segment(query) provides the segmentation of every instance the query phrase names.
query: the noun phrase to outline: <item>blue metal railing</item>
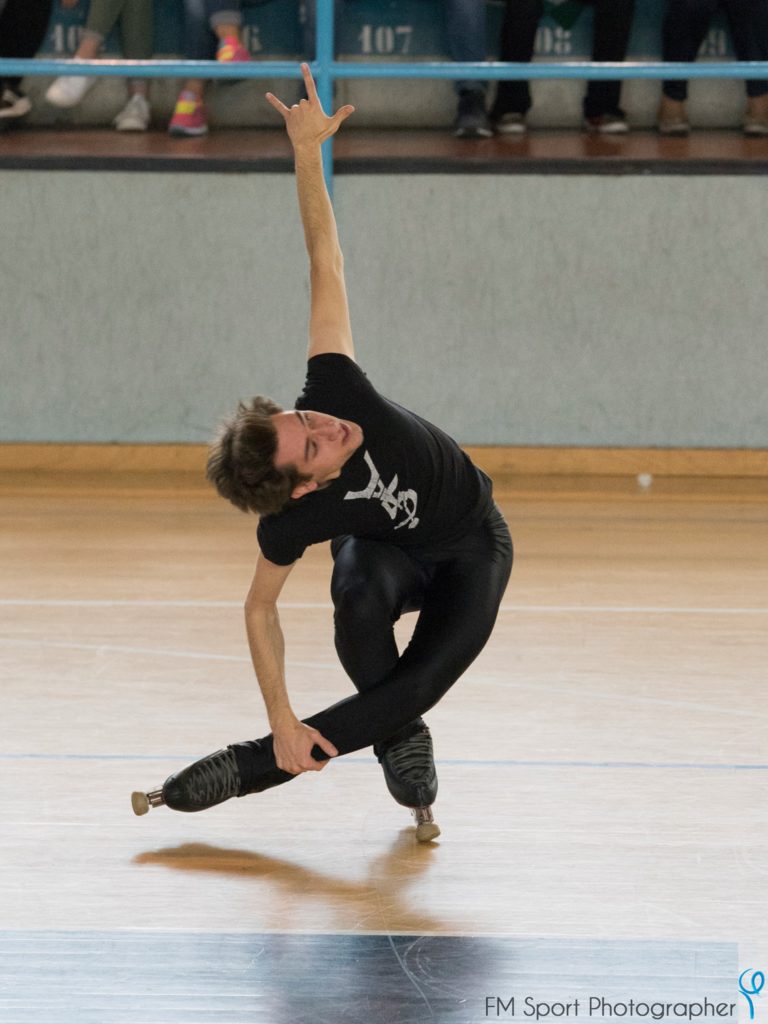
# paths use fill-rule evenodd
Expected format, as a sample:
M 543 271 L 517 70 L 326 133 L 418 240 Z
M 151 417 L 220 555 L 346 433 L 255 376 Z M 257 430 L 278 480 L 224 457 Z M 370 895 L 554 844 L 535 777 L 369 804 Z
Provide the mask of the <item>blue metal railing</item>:
M 316 58 L 310 65 L 324 110 L 330 111 L 333 104 L 333 84 L 335 80 L 362 78 L 395 78 L 493 81 L 549 78 L 590 80 L 609 79 L 684 79 L 705 78 L 768 79 L 768 62 L 677 63 L 645 62 L 596 63 L 592 62 L 534 63 L 477 62 L 339 62 L 334 59 L 334 0 L 317 0 L 317 25 Z M 0 59 L 0 76 L 55 75 L 75 75 L 117 77 L 236 79 L 262 78 L 301 79 L 298 62 L 274 61 L 229 64 L 212 61 L 134 61 L 112 60 L 80 61 L 37 59 Z M 333 140 L 328 140 L 323 147 L 323 160 L 329 191 L 333 190 Z

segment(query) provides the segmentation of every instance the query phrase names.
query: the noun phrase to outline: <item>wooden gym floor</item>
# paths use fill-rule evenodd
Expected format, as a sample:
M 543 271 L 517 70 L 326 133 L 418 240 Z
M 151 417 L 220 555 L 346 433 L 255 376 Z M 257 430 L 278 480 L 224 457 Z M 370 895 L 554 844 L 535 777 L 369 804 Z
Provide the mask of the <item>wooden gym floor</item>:
M 465 1024 L 515 1018 L 555 1020 L 692 1020 L 694 1004 L 725 1007 L 709 1019 L 749 1020 L 749 1004 L 737 987 L 740 972 L 768 969 L 767 858 L 768 700 L 765 687 L 768 614 L 766 480 L 658 480 L 647 490 L 631 479 L 509 480 L 498 493 L 515 537 L 517 561 L 495 634 L 479 660 L 429 717 L 442 787 L 435 811 L 444 833 L 437 843 L 418 846 L 405 811 L 392 802 L 368 751 L 338 760 L 321 774 L 193 816 L 158 809 L 141 819 L 130 813 L 130 790 L 156 785 L 184 763 L 231 741 L 264 734 L 265 720 L 246 650 L 241 608 L 255 557 L 254 522 L 196 486 L 120 476 L 4 475 L 0 492 L 2 651 L 0 1019 L 4 1024 L 355 1024 Z M 290 579 L 282 606 L 290 686 L 298 712 L 305 715 L 350 691 L 333 651 L 326 548 L 313 549 Z M 753 999 L 756 1022 L 768 1022 L 766 993 Z M 653 1018 L 650 1003 L 685 1003 L 690 1013 L 669 1006 Z

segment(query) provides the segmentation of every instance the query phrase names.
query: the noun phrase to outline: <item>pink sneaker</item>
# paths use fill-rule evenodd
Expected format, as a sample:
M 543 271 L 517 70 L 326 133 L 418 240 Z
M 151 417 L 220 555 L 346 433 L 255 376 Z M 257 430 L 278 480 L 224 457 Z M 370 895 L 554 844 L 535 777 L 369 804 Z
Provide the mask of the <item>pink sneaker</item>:
M 169 134 L 176 136 L 201 136 L 207 134 L 208 130 L 206 109 L 202 101 L 195 93 L 185 90 L 179 95 L 172 118 L 168 127 Z
M 216 56 L 217 61 L 224 62 L 250 62 L 250 56 L 248 52 L 237 37 L 226 37 L 219 45 Z

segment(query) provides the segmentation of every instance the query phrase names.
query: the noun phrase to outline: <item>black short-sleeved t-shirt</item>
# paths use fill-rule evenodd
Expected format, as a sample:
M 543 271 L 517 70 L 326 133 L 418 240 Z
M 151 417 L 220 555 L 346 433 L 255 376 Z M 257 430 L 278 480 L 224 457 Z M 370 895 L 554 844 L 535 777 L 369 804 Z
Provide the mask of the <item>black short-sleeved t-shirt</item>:
M 357 364 L 349 357 L 338 354 L 323 354 L 310 358 L 305 386 L 295 408 L 321 412 L 359 424 L 363 432 L 363 442 L 343 466 L 340 476 L 324 487 L 287 504 L 279 513 L 262 517 L 258 529 L 258 540 L 264 556 L 273 563 L 286 566 L 300 558 L 307 546 L 346 534 L 387 541 L 403 547 L 434 549 L 454 542 L 481 522 L 492 506 L 492 483 L 445 432 L 379 394 Z

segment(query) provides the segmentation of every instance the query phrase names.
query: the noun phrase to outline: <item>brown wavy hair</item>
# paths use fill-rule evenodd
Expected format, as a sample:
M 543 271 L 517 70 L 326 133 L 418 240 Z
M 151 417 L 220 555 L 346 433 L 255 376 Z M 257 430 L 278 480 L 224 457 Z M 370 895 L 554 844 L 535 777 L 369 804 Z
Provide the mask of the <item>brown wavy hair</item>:
M 267 515 L 278 512 L 287 504 L 295 487 L 312 478 L 299 472 L 293 464 L 278 469 L 273 463 L 277 447 L 277 435 L 271 416 L 284 410 L 274 402 L 263 396 L 256 396 L 247 403 L 240 401 L 234 415 L 222 423 L 218 435 L 210 445 L 206 473 L 207 478 L 215 487 L 219 494 L 243 511 Z

